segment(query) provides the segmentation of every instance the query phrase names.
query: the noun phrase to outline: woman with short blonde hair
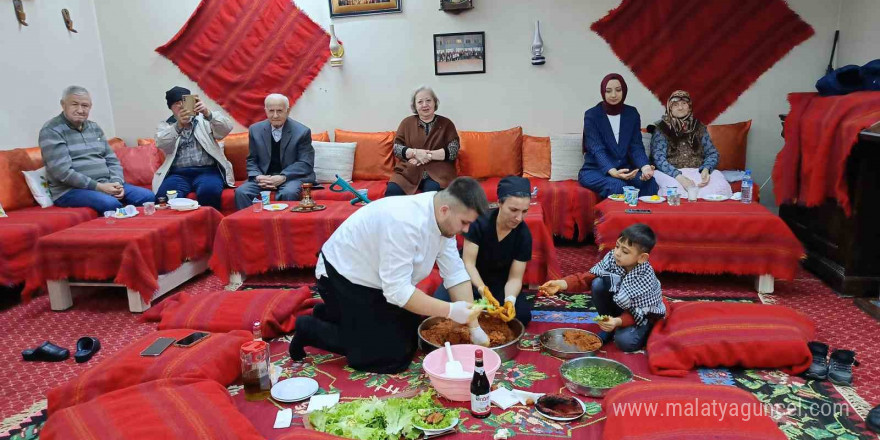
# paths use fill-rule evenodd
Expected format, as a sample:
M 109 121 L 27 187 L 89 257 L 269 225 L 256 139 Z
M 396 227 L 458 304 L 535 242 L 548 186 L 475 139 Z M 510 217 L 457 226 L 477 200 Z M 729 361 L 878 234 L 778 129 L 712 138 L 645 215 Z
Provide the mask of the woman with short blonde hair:
M 460 147 L 460 142 L 455 125 L 448 119 L 435 113 L 439 106 L 439 101 L 435 93 L 430 87 L 420 86 L 412 94 L 410 105 L 413 115 L 405 118 L 399 125 L 394 142 L 393 153 L 396 160 L 393 174 L 386 190 L 385 196 L 410 195 L 417 192 L 438 191 L 446 187 L 457 175 L 455 163 Z

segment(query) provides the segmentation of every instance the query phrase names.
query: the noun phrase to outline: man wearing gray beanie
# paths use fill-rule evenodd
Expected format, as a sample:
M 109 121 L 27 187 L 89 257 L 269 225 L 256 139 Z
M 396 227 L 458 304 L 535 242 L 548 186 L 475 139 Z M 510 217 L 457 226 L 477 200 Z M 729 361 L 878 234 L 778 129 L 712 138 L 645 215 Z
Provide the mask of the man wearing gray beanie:
M 184 104 L 184 96 L 191 95 L 190 90 L 177 86 L 165 92 L 166 103 L 173 115 L 158 125 L 156 136 L 157 147 L 165 153 L 165 161 L 155 174 L 152 184 L 157 197 L 167 197 L 167 191 L 176 190 L 179 197 L 185 197 L 191 192 L 195 192 L 199 205 L 212 207 L 221 211 L 221 195 L 225 186 L 234 187 L 234 176 L 231 162 L 227 159 L 218 141 L 226 136 L 234 128 L 231 119 L 220 110 L 209 110 L 203 101 L 195 97 L 195 105 L 191 112 Z

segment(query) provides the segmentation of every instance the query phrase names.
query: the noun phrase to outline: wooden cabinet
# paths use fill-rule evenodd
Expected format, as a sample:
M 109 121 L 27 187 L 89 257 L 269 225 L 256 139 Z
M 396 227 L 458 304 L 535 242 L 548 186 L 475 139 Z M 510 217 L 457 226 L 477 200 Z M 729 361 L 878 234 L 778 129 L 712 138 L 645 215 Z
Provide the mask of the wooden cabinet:
M 779 214 L 805 246 L 807 257 L 804 266 L 825 281 L 838 293 L 848 296 L 870 296 L 877 298 L 880 287 L 880 123 L 860 133 L 859 142 L 853 148 L 847 162 L 846 176 L 854 214 L 847 218 L 835 200 L 829 199 L 823 206 L 808 208 L 791 204 L 780 205 Z

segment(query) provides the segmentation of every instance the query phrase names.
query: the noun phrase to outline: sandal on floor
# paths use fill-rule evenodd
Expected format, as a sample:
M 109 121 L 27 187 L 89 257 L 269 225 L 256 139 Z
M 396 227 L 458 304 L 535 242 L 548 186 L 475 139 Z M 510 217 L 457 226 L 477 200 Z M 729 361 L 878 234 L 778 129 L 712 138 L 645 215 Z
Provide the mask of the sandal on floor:
M 77 342 L 74 356 L 77 363 L 84 363 L 91 359 L 93 355 L 99 351 L 101 346 L 99 340 L 93 337 L 82 337 Z
M 69 356 L 69 350 L 58 346 L 48 341 L 46 341 L 38 347 L 33 349 L 27 349 L 22 351 L 22 356 L 25 361 L 41 361 L 58 362 L 66 360 Z

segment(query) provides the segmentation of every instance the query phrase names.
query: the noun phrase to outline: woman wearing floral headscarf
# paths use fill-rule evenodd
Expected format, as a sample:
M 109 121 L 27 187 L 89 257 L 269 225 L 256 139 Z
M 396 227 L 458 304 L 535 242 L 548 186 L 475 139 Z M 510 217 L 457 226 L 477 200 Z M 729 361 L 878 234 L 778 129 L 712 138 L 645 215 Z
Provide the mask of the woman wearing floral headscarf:
M 699 187 L 699 196 L 714 194 L 730 197 L 732 193 L 731 187 L 721 172 L 715 169 L 719 160 L 719 154 L 708 133 L 706 126 L 693 117 L 691 99 L 687 92 L 679 90 L 674 92 L 667 101 L 665 115 L 655 125 L 651 141 L 651 151 L 656 168 L 655 177 L 660 188 L 677 187 L 679 194 L 686 196 L 688 187 Z
M 633 186 L 640 189 L 640 196 L 657 194 L 658 187 L 652 177 L 654 170 L 649 164 L 645 151 L 640 130 L 640 116 L 636 108 L 623 104 L 627 94 L 627 84 L 619 74 L 613 73 L 606 76 L 601 82 L 600 91 L 603 100 L 594 107 L 585 112 L 583 137 L 584 163 L 578 175 L 578 183 L 603 197 L 622 193 L 623 186 Z

